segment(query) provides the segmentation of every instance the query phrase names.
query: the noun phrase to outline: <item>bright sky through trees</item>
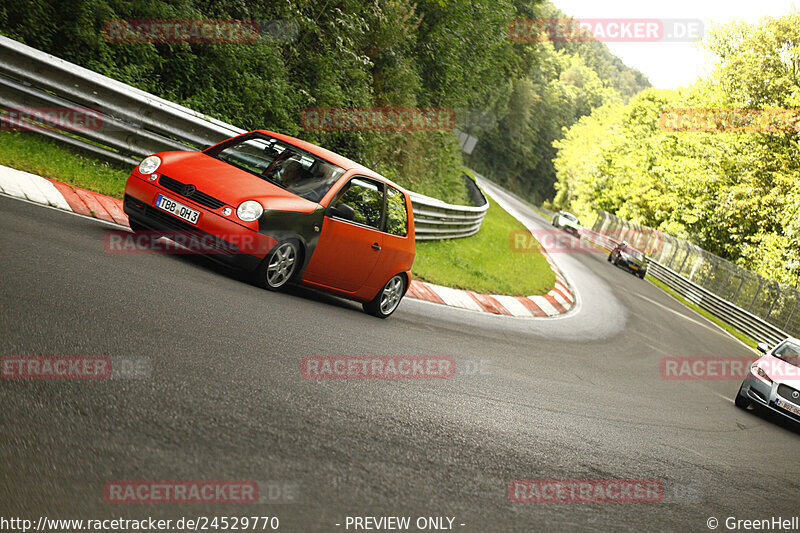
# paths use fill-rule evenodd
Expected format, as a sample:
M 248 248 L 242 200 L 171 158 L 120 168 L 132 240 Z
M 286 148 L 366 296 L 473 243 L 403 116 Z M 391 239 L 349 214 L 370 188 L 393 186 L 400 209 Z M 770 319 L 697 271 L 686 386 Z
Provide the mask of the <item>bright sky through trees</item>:
M 556 6 L 570 16 L 577 18 L 611 18 L 640 19 L 644 18 L 677 19 L 701 19 L 707 32 L 710 24 L 724 24 L 737 20 L 752 23 L 765 16 L 780 16 L 788 14 L 800 4 L 797 0 L 767 0 L 756 2 L 749 0 L 677 0 L 650 2 L 638 0 L 608 0 L 600 3 L 595 0 L 553 0 Z M 611 53 L 620 57 L 627 65 L 638 69 L 646 75 L 656 88 L 672 88 L 689 85 L 712 70 L 714 58 L 696 45 L 688 42 L 640 43 L 633 42 L 621 43 L 608 42 Z

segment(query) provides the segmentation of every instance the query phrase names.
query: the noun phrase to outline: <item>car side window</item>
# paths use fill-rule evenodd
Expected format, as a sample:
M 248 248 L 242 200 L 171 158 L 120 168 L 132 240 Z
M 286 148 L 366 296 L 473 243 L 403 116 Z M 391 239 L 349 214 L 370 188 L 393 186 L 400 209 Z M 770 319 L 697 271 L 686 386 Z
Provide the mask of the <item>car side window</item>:
M 347 183 L 338 194 L 334 205 L 347 205 L 354 210 L 353 222 L 372 227 L 376 229 L 380 227 L 383 205 L 383 189 L 382 185 L 365 179 L 358 178 L 354 178 Z
M 393 235 L 403 236 L 407 235 L 408 216 L 406 206 L 405 195 L 401 192 L 393 187 L 387 187 L 387 194 L 386 232 Z

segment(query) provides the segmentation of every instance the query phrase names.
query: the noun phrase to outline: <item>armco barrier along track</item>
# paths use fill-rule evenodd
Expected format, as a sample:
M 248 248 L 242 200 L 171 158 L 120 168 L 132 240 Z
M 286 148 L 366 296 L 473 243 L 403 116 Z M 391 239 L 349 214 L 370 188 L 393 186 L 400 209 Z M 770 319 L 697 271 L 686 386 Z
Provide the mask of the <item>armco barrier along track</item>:
M 13 109 L 26 108 L 50 109 L 61 108 L 85 108 L 100 112 L 100 126 L 74 129 L 68 133 L 28 121 L 26 128 L 89 153 L 120 164 L 133 166 L 142 158 L 153 153 L 172 150 L 196 150 L 246 131 L 40 51 L 0 35 L 0 106 Z M 465 178 L 475 206 L 452 205 L 414 192 L 412 196 L 417 240 L 425 240 L 464 237 L 478 233 L 489 204 L 472 180 Z
M 787 333 L 733 304 L 715 295 L 664 265 L 648 257 L 648 274 L 660 281 L 681 296 L 759 342 L 766 342 L 773 345 L 788 337 Z M 580 237 L 609 251 L 619 242 L 609 236 L 583 228 Z

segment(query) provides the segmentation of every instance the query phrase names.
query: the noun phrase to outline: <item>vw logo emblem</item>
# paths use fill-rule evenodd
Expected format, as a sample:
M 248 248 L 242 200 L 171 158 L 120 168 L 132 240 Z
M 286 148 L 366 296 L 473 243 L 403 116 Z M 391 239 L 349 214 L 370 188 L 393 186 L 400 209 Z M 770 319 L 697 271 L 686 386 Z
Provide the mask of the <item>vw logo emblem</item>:
M 189 184 L 184 186 L 184 196 L 189 196 L 193 194 L 196 190 L 195 186 L 191 184 Z
M 792 398 L 796 399 L 800 398 L 800 392 L 796 391 L 795 390 L 792 394 Z

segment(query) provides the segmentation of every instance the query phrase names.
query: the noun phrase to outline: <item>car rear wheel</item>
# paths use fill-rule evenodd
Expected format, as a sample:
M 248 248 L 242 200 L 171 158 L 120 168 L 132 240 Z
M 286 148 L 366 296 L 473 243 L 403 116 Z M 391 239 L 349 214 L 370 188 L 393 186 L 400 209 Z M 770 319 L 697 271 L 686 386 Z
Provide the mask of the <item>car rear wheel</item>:
M 607 259 L 608 262 L 612 262 L 612 254 L 609 254 L 609 255 Z
M 363 304 L 363 309 L 369 314 L 384 319 L 391 315 L 397 308 L 405 292 L 405 278 L 401 273 L 391 278 L 378 293 L 372 301 Z
M 293 241 L 284 241 L 275 246 L 273 249 L 262 262 L 257 272 L 257 278 L 260 284 L 266 289 L 276 291 L 282 289 L 291 281 L 298 269 L 300 256 L 298 244 Z
M 746 409 L 750 406 L 751 402 L 747 397 L 743 395 L 743 390 L 744 382 L 740 387 L 735 399 L 735 406 L 741 409 Z
M 646 274 L 646 272 L 645 271 L 641 271 L 637 274 L 640 279 L 644 279 Z

